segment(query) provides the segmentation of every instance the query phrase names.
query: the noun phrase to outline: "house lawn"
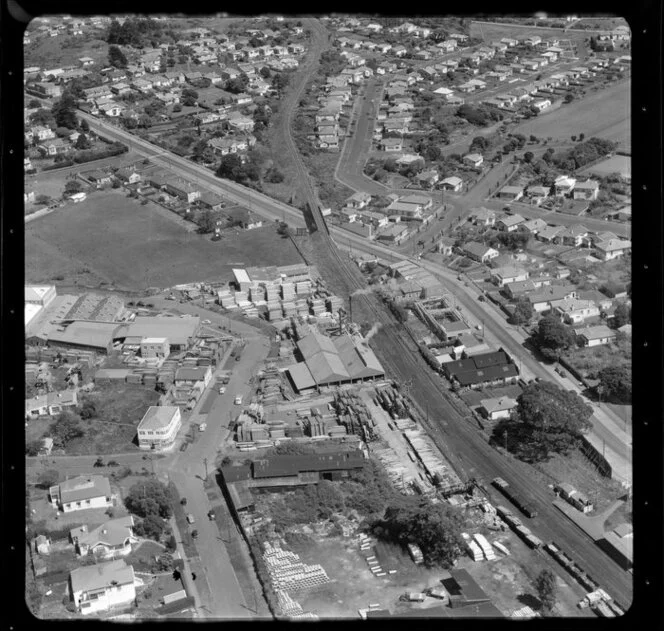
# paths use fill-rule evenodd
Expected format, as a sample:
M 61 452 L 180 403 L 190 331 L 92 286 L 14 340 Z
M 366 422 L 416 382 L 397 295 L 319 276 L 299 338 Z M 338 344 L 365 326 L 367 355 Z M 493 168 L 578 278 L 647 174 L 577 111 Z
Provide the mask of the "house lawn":
M 31 282 L 45 282 L 57 279 L 63 282 L 90 285 L 104 281 L 112 283 L 116 288 L 137 291 L 151 287 L 168 287 L 176 284 L 207 280 L 216 280 L 229 276 L 232 268 L 239 265 L 282 265 L 300 263 L 301 259 L 290 240 L 279 237 L 272 225 L 228 235 L 218 242 L 211 241 L 210 237 L 185 231 L 180 225 L 157 212 L 153 204 L 143 205 L 115 189 L 93 194 L 84 202 L 57 210 L 53 213 L 27 225 L 25 235 L 26 259 L 26 281 Z

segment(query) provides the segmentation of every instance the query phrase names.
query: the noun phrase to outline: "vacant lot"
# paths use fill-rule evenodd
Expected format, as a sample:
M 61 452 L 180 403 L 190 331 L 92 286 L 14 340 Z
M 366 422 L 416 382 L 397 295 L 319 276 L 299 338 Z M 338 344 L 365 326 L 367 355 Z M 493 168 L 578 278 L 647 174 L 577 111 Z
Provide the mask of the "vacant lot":
M 585 170 L 578 172 L 583 175 L 595 174 L 601 177 L 614 173 L 618 173 L 624 176 L 631 177 L 631 157 L 619 155 L 615 155 Z
M 532 134 L 540 137 L 566 138 L 583 132 L 587 139 L 594 136 L 620 143 L 623 149 L 630 150 L 631 144 L 630 117 L 631 113 L 630 100 L 630 81 L 622 81 L 610 87 L 564 106 L 554 112 L 529 120 L 513 130 L 526 135 Z
M 607 344 L 599 346 L 575 349 L 565 354 L 565 358 L 571 365 L 588 378 L 596 378 L 597 373 L 601 370 L 610 366 L 625 365 L 631 365 L 632 354 L 631 350 L 631 341 L 627 340 L 614 344 Z
M 79 66 L 78 59 L 82 57 L 90 57 L 94 59 L 98 67 L 104 67 L 108 61 L 108 45 L 105 41 L 97 39 L 88 39 L 83 36 L 74 36 L 60 35 L 56 37 L 47 37 L 38 42 L 32 43 L 25 47 L 25 66 L 36 66 L 50 68 L 67 65 Z
M 299 263 L 301 259 L 290 240 L 279 237 L 272 225 L 249 231 L 240 231 L 217 242 L 212 242 L 209 237 L 184 231 L 177 222 L 158 212 L 153 204 L 142 205 L 118 191 L 112 190 L 96 194 L 84 202 L 61 209 L 26 226 L 26 281 L 43 283 L 60 275 L 63 282 L 99 280 L 110 282 L 117 288 L 136 291 L 152 286 L 165 287 L 188 282 L 218 279 L 229 275 L 232 267 L 240 265 L 281 265 Z

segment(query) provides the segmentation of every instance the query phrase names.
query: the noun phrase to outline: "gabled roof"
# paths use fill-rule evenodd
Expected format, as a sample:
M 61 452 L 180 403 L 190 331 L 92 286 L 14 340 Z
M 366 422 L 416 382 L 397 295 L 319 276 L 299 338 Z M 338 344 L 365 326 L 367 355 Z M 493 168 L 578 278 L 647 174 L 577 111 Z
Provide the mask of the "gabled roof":
M 77 568 L 71 571 L 70 576 L 71 585 L 73 593 L 91 591 L 109 587 L 112 585 L 121 585 L 132 584 L 134 581 L 134 571 L 132 565 L 127 565 L 124 560 L 120 559 L 105 563 Z
M 516 400 L 508 397 L 503 397 L 499 398 L 490 398 L 481 400 L 481 405 L 489 414 L 496 412 L 514 409 L 517 404 Z
M 596 326 L 586 327 L 576 331 L 577 336 L 581 336 L 590 341 L 591 340 L 607 338 L 614 338 L 617 333 L 605 325 L 598 325 Z
M 463 245 L 463 250 L 467 253 L 482 257 L 493 248 L 477 242 L 471 242 Z
M 88 533 L 86 525 L 71 530 L 70 535 L 72 539 L 78 539 L 79 544 L 83 545 L 94 546 L 100 544 L 105 544 L 109 546 L 116 546 L 125 543 L 128 537 L 132 537 L 133 533 L 132 529 L 134 525 L 133 517 L 130 515 L 116 519 L 111 519 Z
M 63 482 L 59 484 L 60 496 L 61 503 L 64 504 L 103 496 L 110 497 L 111 493 L 109 480 L 105 477 L 98 475 L 91 475 L 89 476 L 79 476 Z

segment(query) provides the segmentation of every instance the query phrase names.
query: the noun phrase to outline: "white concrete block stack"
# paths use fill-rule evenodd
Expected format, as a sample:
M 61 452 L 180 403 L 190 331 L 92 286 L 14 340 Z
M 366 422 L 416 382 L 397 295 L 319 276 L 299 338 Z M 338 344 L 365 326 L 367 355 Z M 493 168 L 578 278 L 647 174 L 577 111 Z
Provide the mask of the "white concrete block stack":
M 489 561 L 495 560 L 497 558 L 495 553 L 488 540 L 482 534 L 478 533 L 474 535 L 475 542 L 479 545 L 485 558 Z
M 300 562 L 298 555 L 290 551 L 282 550 L 278 544 L 272 545 L 268 542 L 264 542 L 265 551 L 263 556 L 275 588 L 296 591 L 308 590 L 330 581 L 323 567 L 319 565 L 308 565 Z

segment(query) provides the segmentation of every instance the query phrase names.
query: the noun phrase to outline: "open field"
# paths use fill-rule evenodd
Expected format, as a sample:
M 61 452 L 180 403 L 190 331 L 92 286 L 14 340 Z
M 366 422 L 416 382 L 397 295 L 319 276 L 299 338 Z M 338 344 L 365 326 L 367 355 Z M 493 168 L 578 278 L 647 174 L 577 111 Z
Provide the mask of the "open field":
M 25 67 L 36 66 L 50 68 L 65 65 L 80 66 L 78 59 L 84 57 L 94 58 L 97 67 L 104 67 L 108 61 L 108 45 L 105 41 L 98 39 L 89 39 L 85 36 L 77 36 L 59 35 L 55 37 L 48 37 L 25 46 Z M 78 44 L 74 47 L 62 44 L 66 41 Z
M 541 137 L 566 138 L 572 135 L 585 134 L 587 139 L 594 136 L 618 142 L 624 150 L 631 151 L 630 100 L 630 81 L 623 81 L 564 106 L 552 113 L 538 116 L 518 126 L 513 132 L 528 135 L 532 134 Z
M 595 174 L 601 177 L 614 173 L 618 173 L 625 176 L 631 177 L 631 157 L 619 155 L 615 155 L 586 169 L 578 172 L 583 175 Z
M 262 265 L 280 265 L 300 263 L 301 259 L 290 240 L 279 237 L 271 225 L 249 231 L 239 231 L 213 243 L 209 237 L 185 231 L 175 222 L 157 212 L 153 204 L 142 205 L 118 191 L 111 190 L 95 194 L 82 203 L 63 208 L 26 226 L 26 281 L 31 282 L 44 282 L 61 275 L 66 283 L 81 274 L 111 282 L 118 288 L 138 290 L 152 286 L 167 287 L 176 284 L 220 278 L 229 275 L 232 267 L 245 264 Z

